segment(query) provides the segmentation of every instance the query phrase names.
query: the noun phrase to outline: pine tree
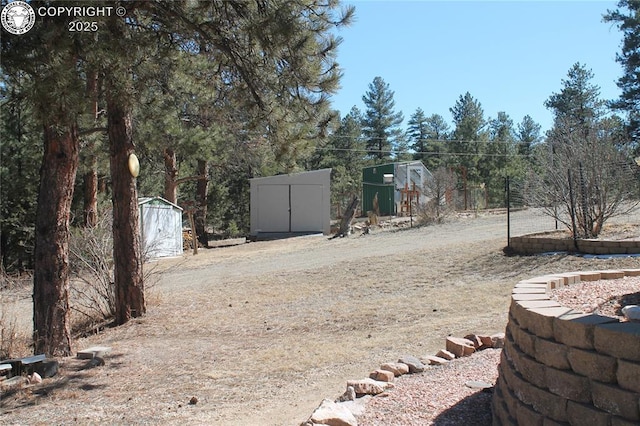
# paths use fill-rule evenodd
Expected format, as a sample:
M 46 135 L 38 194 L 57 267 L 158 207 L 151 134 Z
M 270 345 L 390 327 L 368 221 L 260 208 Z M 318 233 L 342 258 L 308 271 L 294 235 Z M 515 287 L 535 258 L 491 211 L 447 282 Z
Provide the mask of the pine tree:
M 322 151 L 323 155 L 317 166 L 325 168 L 332 168 L 332 184 L 331 188 L 332 194 L 332 204 L 340 206 L 341 212 L 354 197 L 359 195 L 362 178 L 362 169 L 365 165 L 364 154 L 366 149 L 364 140 L 362 138 L 362 113 L 354 106 L 347 115 L 343 117 L 338 128 L 328 139 L 328 143 Z
M 446 164 L 446 141 L 449 137 L 450 133 L 450 126 L 440 114 L 432 114 L 431 116 L 427 117 L 426 122 L 428 139 L 425 156 L 423 162 L 429 170 L 436 170 Z
M 369 84 L 369 89 L 362 99 L 366 107 L 365 116 L 363 122 L 363 133 L 365 137 L 368 155 L 380 162 L 391 160 L 391 156 L 400 135 L 400 131 L 399 127 L 403 120 L 403 116 L 402 112 L 395 112 L 394 92 L 390 90 L 389 85 L 380 77 L 375 77 L 372 83 Z
M 517 126 L 516 137 L 519 143 L 518 148 L 518 153 L 523 156 L 527 157 L 531 155 L 533 146 L 540 142 L 542 138 L 541 133 L 541 126 L 537 123 L 527 114 Z
M 411 116 L 408 122 L 407 138 L 408 138 L 410 144 L 410 148 L 416 152 L 414 158 L 418 160 L 423 160 L 426 156 L 426 151 L 428 135 L 428 127 L 427 118 L 422 109 L 418 108 Z
M 558 93 L 553 93 L 544 103 L 547 108 L 554 112 L 554 127 L 562 126 L 565 132 L 579 132 L 584 139 L 589 138 L 589 133 L 595 123 L 603 116 L 605 103 L 600 99 L 600 88 L 596 85 L 592 84 L 593 72 L 583 64 L 575 63 L 566 74 L 568 78 L 562 80 L 562 90 Z
M 621 52 L 616 55 L 616 60 L 623 66 L 623 76 L 619 78 L 617 85 L 622 91 L 620 98 L 610 103 L 612 107 L 627 114 L 628 120 L 628 132 L 636 151 L 634 155 L 640 155 L 640 2 L 632 0 L 620 0 L 615 11 L 608 10 L 604 17 L 604 21 L 614 23 L 622 31 L 623 35 Z
M 448 149 L 454 159 L 456 166 L 462 168 L 462 172 L 467 174 L 468 179 L 480 184 L 480 171 L 478 167 L 482 157 L 485 148 L 487 136 L 485 129 L 487 123 L 484 118 L 484 112 L 479 101 L 473 98 L 468 91 L 465 95 L 461 95 L 454 106 L 449 110 L 452 114 L 455 127 L 451 140 L 448 144 Z

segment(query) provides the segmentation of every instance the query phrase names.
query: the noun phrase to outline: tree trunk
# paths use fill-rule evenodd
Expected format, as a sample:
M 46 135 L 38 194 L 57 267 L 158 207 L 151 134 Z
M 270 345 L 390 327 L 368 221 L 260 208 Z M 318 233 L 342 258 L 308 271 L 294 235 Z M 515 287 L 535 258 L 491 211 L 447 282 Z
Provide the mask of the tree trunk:
M 136 179 L 130 174 L 128 166 L 128 157 L 135 151 L 132 139 L 132 119 L 131 114 L 122 103 L 109 98 L 107 106 L 108 122 L 108 132 L 110 147 L 110 166 L 112 183 L 113 225 L 114 276 L 116 292 L 116 325 L 124 324 L 132 318 L 141 316 L 146 312 L 142 266 L 142 254 L 139 227 L 139 211 L 137 198 Z
M 196 191 L 196 207 L 194 219 L 195 219 L 195 230 L 198 240 L 204 247 L 208 247 L 208 238 L 206 230 L 207 197 L 208 183 L 208 176 L 209 166 L 207 161 L 203 160 L 198 160 L 197 174 L 201 177 L 197 182 Z
M 44 153 L 40 176 L 40 184 L 36 214 L 33 306 L 34 320 L 34 354 L 43 353 L 49 356 L 67 356 L 71 354 L 69 295 L 70 269 L 69 263 L 70 213 L 76 174 L 79 161 L 79 151 L 77 126 L 74 122 L 63 134 L 58 133 L 56 126 L 44 126 Z
M 164 151 L 165 176 L 164 191 L 164 198 L 174 204 L 177 204 L 177 182 L 178 171 L 175 151 L 171 148 L 167 147 Z
M 97 197 L 98 187 L 98 177 L 96 159 L 93 155 L 90 161 L 91 165 L 90 170 L 83 175 L 84 187 L 84 225 L 87 227 L 92 227 L 96 226 L 98 217 L 97 215 L 98 203 Z

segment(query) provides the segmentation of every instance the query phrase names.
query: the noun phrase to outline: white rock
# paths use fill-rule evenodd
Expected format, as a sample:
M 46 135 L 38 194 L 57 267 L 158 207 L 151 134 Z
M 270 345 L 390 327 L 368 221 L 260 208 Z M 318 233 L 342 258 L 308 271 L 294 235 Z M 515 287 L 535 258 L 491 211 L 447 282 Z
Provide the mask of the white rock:
M 624 316 L 630 321 L 640 321 L 640 306 L 636 305 L 628 305 L 624 307 L 621 310 Z
M 318 408 L 315 410 L 310 419 L 311 422 L 317 424 L 335 426 L 357 426 L 357 420 L 350 410 L 346 407 L 340 404 L 338 404 L 328 399 L 324 399 Z
M 42 379 L 40 375 L 36 372 L 35 372 L 31 375 L 27 376 L 28 382 L 31 384 L 38 384 L 42 383 Z
M 367 404 L 372 397 L 372 396 L 368 395 L 363 396 L 363 397 L 355 399 L 356 400 L 346 401 L 338 404 L 345 407 L 355 416 L 361 416 L 365 413 Z
M 377 395 L 384 392 L 386 390 L 393 387 L 392 383 L 377 381 L 369 378 L 361 380 L 351 380 L 347 382 L 347 386 L 352 386 L 354 389 L 357 395 Z

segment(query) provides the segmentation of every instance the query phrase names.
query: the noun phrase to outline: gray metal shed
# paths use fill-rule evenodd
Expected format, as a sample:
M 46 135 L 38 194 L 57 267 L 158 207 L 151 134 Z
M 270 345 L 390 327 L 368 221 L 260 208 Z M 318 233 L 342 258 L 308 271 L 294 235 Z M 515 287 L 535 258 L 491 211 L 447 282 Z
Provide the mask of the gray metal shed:
M 183 254 L 182 217 L 182 208 L 161 197 L 146 197 L 137 199 L 140 211 L 140 226 L 142 247 L 145 259 L 149 259 L 161 257 L 178 256 Z
M 313 171 L 259 178 L 250 179 L 250 235 L 256 237 L 261 234 L 283 234 L 330 233 L 330 181 L 331 169 L 323 169 Z

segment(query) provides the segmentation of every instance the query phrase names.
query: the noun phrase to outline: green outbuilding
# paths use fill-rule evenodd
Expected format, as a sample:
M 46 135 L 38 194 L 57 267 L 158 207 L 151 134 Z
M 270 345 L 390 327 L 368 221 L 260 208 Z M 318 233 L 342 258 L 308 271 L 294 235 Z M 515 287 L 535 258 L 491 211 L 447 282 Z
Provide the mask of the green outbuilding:
M 379 213 L 383 216 L 396 215 L 402 213 L 403 195 L 402 191 L 407 189 L 416 191 L 418 195 L 413 203 L 425 203 L 428 199 L 424 190 L 425 181 L 431 178 L 431 174 L 421 161 L 406 161 L 369 166 L 363 169 L 362 200 L 362 211 L 365 216 L 368 211 L 374 211 L 374 199 L 377 195 Z

